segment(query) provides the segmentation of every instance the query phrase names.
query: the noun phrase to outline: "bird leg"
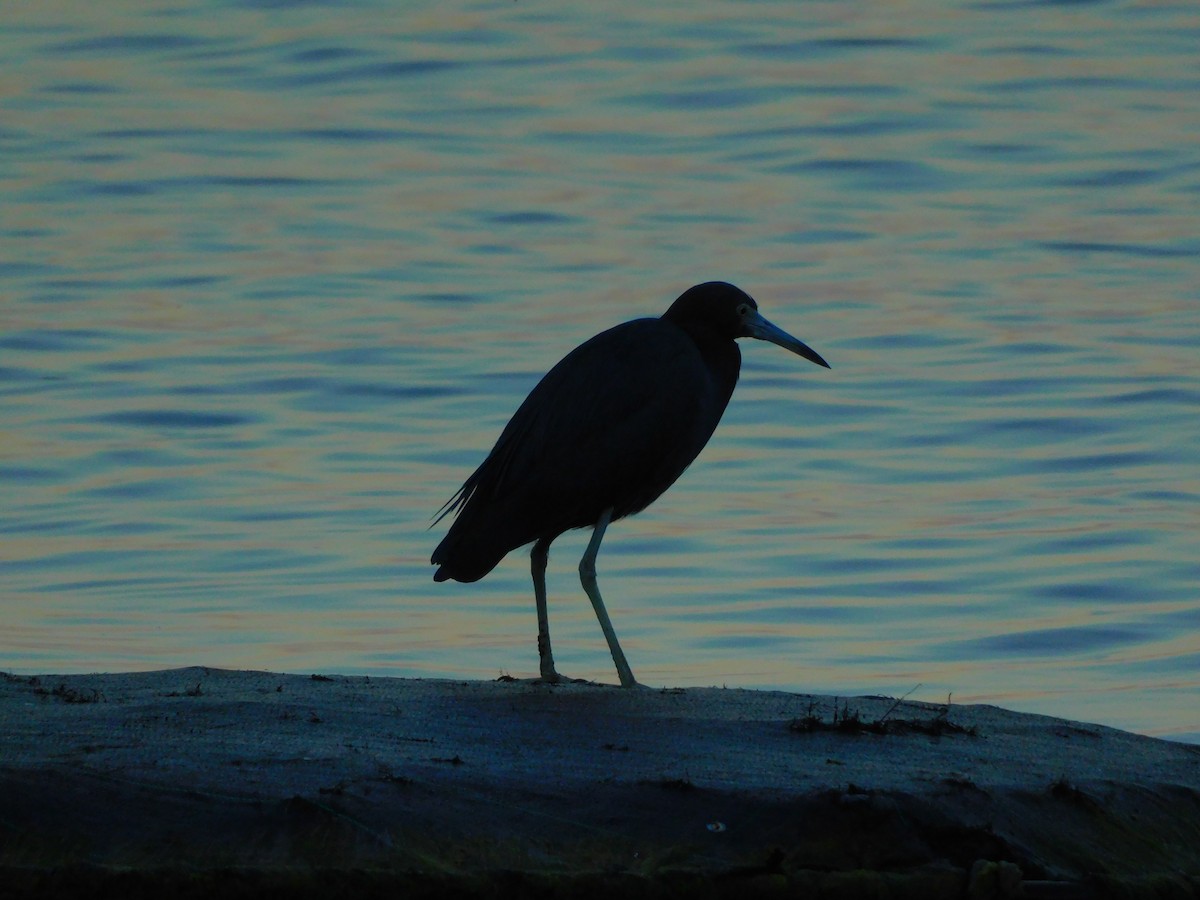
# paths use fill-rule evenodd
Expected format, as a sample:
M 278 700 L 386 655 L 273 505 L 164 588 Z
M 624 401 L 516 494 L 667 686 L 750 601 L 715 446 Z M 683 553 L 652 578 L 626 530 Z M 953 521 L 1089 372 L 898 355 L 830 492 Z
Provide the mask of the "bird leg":
M 638 686 L 619 643 L 603 602 L 598 586 L 595 562 L 603 536 L 610 522 L 613 511 L 611 507 L 602 512 L 595 526 L 593 534 L 579 565 L 579 569 L 582 586 L 591 601 L 610 650 L 622 687 L 634 687 Z
M 548 561 L 549 541 L 539 540 L 533 546 L 531 554 L 531 566 L 538 620 L 538 644 L 540 675 L 542 681 L 556 683 L 563 680 L 556 671 L 551 648 L 548 621 L 547 597 L 545 575 Z

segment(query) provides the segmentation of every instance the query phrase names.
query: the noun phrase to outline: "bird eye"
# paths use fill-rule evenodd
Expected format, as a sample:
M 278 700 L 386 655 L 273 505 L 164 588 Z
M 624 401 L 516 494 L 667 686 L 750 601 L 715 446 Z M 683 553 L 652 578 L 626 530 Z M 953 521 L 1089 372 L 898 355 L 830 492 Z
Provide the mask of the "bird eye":
M 739 318 L 745 318 L 749 313 L 750 309 L 749 304 L 743 303 L 738 305 L 736 311 Z

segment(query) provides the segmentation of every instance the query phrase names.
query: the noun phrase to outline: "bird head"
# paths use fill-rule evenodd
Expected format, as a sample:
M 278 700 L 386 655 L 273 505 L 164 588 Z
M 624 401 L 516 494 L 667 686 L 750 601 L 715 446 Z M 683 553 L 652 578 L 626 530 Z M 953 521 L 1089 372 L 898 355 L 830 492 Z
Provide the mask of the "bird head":
M 829 368 L 829 364 L 812 348 L 772 323 L 760 314 L 755 299 L 735 286 L 725 282 L 708 282 L 692 287 L 678 298 L 663 317 L 675 322 L 691 332 L 701 330 L 721 335 L 728 339 L 749 337 L 774 343 L 818 365 Z

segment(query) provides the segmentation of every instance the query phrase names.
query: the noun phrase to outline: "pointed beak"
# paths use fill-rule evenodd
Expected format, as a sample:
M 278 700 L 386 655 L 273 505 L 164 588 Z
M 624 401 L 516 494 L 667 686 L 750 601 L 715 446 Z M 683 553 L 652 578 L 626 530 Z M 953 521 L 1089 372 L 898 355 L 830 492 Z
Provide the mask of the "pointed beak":
M 829 364 L 814 350 L 804 343 L 776 326 L 762 316 L 756 311 L 751 311 L 744 321 L 751 337 L 773 343 L 786 349 L 816 364 L 830 369 Z

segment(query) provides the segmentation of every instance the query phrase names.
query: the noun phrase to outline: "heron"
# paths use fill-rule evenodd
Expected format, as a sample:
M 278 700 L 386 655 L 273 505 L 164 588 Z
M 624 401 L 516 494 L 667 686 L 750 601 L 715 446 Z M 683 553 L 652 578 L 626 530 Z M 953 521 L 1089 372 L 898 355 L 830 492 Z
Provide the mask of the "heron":
M 680 295 L 660 318 L 638 318 L 599 333 L 570 352 L 543 377 L 513 415 L 486 458 L 443 507 L 434 523 L 454 512 L 454 522 L 431 556 L 436 581 L 474 582 L 484 577 L 511 551 L 532 542 L 531 569 L 537 614 L 540 681 L 551 683 L 566 681 L 556 670 L 550 640 L 545 576 L 551 543 L 567 530 L 591 527 L 593 532 L 578 567 L 582 586 L 592 604 L 623 688 L 638 686 L 614 630 L 598 587 L 596 561 L 603 536 L 611 523 L 644 510 L 678 479 L 708 442 L 726 409 L 740 373 L 741 355 L 736 339 L 749 337 L 771 342 L 827 369 L 830 365 L 812 348 L 762 317 L 752 296 L 730 283 L 716 281 L 695 285 Z

